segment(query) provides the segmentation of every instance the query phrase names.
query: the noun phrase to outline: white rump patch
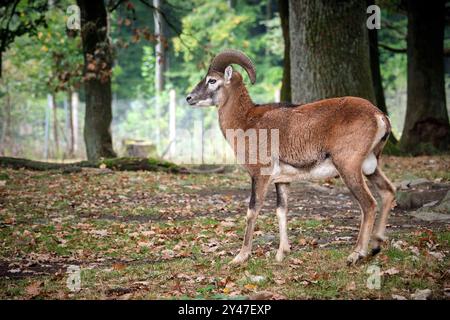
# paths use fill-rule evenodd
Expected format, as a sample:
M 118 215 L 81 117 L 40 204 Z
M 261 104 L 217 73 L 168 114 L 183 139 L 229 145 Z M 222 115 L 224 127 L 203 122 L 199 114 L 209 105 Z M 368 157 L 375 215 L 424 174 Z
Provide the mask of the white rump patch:
M 370 175 L 374 173 L 377 166 L 377 160 L 374 154 L 372 153 L 370 153 L 364 161 L 362 166 L 362 170 L 365 175 Z
M 383 119 L 383 116 L 381 115 L 377 115 L 376 118 L 377 122 L 377 126 L 378 128 L 375 136 L 374 141 L 371 147 L 371 150 L 378 144 L 386 133 L 386 124 Z

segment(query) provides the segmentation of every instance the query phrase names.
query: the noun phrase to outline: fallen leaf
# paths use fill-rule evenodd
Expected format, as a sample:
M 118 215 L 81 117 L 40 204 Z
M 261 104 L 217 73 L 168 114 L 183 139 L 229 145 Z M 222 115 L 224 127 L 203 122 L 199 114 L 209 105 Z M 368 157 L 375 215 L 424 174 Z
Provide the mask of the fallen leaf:
M 112 268 L 117 271 L 124 270 L 126 267 L 126 265 L 122 263 L 117 263 L 113 264 Z
M 271 299 L 274 295 L 272 292 L 266 291 L 261 291 L 253 294 L 248 297 L 249 300 L 267 300 Z
M 394 268 L 391 268 L 386 270 L 382 272 L 381 271 L 381 275 L 394 275 L 399 273 L 400 271 L 398 269 Z
M 251 290 L 251 291 L 256 289 L 257 286 L 254 284 L 247 284 L 243 286 L 245 287 L 244 288 L 248 289 L 246 290 Z
M 41 281 L 36 281 L 27 286 L 25 290 L 27 295 L 31 298 L 38 296 L 41 292 L 41 288 L 43 284 L 43 282 Z

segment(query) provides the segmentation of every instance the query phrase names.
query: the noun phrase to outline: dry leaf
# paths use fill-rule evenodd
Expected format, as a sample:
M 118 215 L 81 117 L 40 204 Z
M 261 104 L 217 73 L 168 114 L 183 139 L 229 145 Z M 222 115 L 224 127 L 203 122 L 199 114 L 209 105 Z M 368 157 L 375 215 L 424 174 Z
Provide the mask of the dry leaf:
M 398 269 L 394 268 L 389 268 L 391 269 L 388 269 L 383 272 L 381 272 L 381 275 L 394 275 L 399 273 L 400 271 Z
M 261 291 L 253 294 L 248 297 L 249 300 L 267 300 L 271 299 L 274 295 L 272 292 L 266 291 Z
M 122 263 L 114 263 L 112 267 L 113 269 L 118 271 L 123 270 L 126 268 L 126 265 Z
M 31 298 L 38 296 L 41 292 L 41 288 L 43 284 L 43 282 L 41 281 L 36 281 L 27 286 L 25 290 L 27 295 Z
M 251 290 L 251 291 L 255 290 L 257 286 L 254 284 L 248 284 L 244 285 L 244 288 L 248 289 L 246 290 Z

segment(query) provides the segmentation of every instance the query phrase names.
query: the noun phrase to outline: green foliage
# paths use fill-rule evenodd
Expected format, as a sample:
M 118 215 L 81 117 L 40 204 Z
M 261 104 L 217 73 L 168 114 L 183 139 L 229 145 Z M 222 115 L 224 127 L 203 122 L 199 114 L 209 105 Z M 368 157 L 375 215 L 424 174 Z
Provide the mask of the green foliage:
M 403 155 L 403 152 L 399 149 L 398 145 L 393 143 L 391 140 L 388 140 L 383 150 L 383 154 L 397 156 L 399 156 Z
M 79 87 L 81 80 L 83 63 L 83 59 L 81 53 L 81 42 L 79 37 L 72 36 L 68 36 L 66 29 L 66 25 L 67 17 L 63 9 L 55 8 L 46 12 L 46 18 L 47 24 L 38 28 L 35 36 L 26 35 L 17 39 L 14 46 L 9 53 L 8 57 L 11 62 L 23 75 L 24 80 L 17 84 L 23 89 L 32 90 L 33 92 L 42 96 L 49 92 L 65 91 L 69 88 L 75 87 Z M 34 47 L 34 51 L 29 49 Z
M 396 53 L 392 52 L 380 47 L 380 65 L 388 112 L 393 126 L 393 132 L 398 139 L 401 136 L 406 109 L 407 65 L 407 58 L 406 54 Z M 406 48 L 407 17 L 397 10 L 398 5 L 394 2 L 386 4 L 388 9 L 382 11 L 382 17 L 383 25 L 378 34 L 380 44 L 386 44 L 394 48 Z
M 183 88 L 187 90 L 196 84 L 204 75 L 213 56 L 225 48 L 236 48 L 245 52 L 253 59 L 257 69 L 258 78 L 257 83 L 254 87 L 249 87 L 252 95 L 257 102 L 273 100 L 275 89 L 280 87 L 282 74 L 281 63 L 284 50 L 280 23 L 278 16 L 266 21 L 264 15 L 264 3 L 255 4 L 248 2 L 240 1 L 234 6 L 230 8 L 227 0 L 208 2 L 196 0 L 191 14 L 183 17 L 182 22 L 183 34 L 173 40 L 175 54 L 183 58 L 183 68 L 169 73 L 169 77 Z
M 143 87 L 140 91 L 144 93 L 148 97 L 153 97 L 155 94 L 155 65 L 156 61 L 155 50 L 150 46 L 143 46 L 143 52 L 141 70 L 141 74 L 143 78 Z

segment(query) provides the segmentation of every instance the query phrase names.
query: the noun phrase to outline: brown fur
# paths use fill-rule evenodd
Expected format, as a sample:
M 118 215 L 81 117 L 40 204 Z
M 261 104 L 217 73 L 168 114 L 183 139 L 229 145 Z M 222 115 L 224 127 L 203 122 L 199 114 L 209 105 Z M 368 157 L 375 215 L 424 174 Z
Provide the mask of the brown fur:
M 305 169 L 311 168 L 329 158 L 360 205 L 362 212 L 361 226 L 355 250 L 348 258 L 348 263 L 355 263 L 367 255 L 367 249 L 375 218 L 376 202 L 367 186 L 361 169 L 364 161 L 371 151 L 378 160 L 390 129 L 389 120 L 384 114 L 367 100 L 355 97 L 345 97 L 326 99 L 303 105 L 284 107 L 277 104 L 254 105 L 245 86 L 241 75 L 234 71 L 230 82 L 223 85 L 218 92 L 217 101 L 220 126 L 224 136 L 227 129 L 241 129 L 245 131 L 249 129 L 279 129 L 279 160 L 296 168 Z M 244 165 L 252 178 L 252 197 L 247 215 L 247 225 L 243 246 L 240 253 L 233 261 L 238 263 L 246 260 L 250 254 L 251 244 L 255 221 L 262 206 L 270 182 L 270 177 L 261 175 L 262 163 Z M 395 189 L 378 166 L 369 179 L 379 191 L 383 204 L 381 216 L 374 236 L 372 252 L 377 253 L 382 242 L 388 214 L 393 203 Z M 277 188 L 279 198 L 283 200 L 278 205 L 281 232 L 281 223 L 286 220 L 287 200 L 286 185 Z M 386 125 L 385 136 L 372 149 L 378 131 L 377 116 L 381 116 Z M 290 251 L 286 240 L 280 248 L 276 258 L 281 260 L 284 252 Z M 208 76 L 223 78 L 223 74 L 213 71 Z M 202 87 L 201 82 L 193 92 L 207 89 Z M 236 145 L 231 143 L 233 148 L 236 153 Z

